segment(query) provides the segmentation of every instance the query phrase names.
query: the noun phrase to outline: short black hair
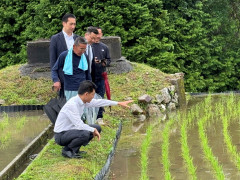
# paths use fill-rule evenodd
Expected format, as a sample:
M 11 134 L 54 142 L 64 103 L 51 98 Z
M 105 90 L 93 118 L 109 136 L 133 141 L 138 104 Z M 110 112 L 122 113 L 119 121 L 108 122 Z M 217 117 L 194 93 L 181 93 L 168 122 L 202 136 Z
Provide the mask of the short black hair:
M 87 33 L 91 34 L 90 33 L 98 34 L 98 31 L 96 27 L 91 26 L 87 28 Z
M 87 44 L 87 43 L 86 39 L 80 36 L 79 36 L 75 39 L 74 44 L 76 46 L 77 46 L 81 44 Z
M 79 87 L 78 90 L 78 94 L 81 95 L 82 95 L 87 92 L 90 93 L 92 93 L 94 89 L 95 91 L 97 87 L 92 81 L 86 80 L 81 82 Z
M 99 26 L 96 26 L 96 29 L 101 29 L 101 30 L 103 29 Z
M 62 18 L 62 22 L 67 22 L 68 20 L 68 18 L 72 18 L 76 19 L 75 15 L 70 13 L 65 14 Z

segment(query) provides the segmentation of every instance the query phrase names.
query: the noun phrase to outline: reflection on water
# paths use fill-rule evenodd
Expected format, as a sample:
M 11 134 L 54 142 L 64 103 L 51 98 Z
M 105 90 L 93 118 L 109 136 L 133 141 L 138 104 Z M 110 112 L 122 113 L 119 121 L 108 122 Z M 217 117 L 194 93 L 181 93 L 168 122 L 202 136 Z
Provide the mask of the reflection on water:
M 8 113 L 9 121 L 8 119 L 8 124 L 5 128 L 1 130 L 0 134 L 0 138 L 7 134 L 9 135 L 9 139 L 4 144 L 0 143 L 0 171 L 4 169 L 23 149 L 25 147 L 36 137 L 50 124 L 50 122 L 47 116 L 40 110 L 41 111 L 31 111 L 12 113 Z M 16 126 L 16 122 L 22 117 L 26 117 L 23 126 Z M 4 118 L 4 114 L 0 112 L 0 124 Z
M 132 126 L 128 124 L 123 127 L 123 131 L 118 144 L 116 153 L 110 168 L 110 174 L 108 178 L 110 180 L 136 180 L 140 178 L 141 171 L 140 158 L 140 151 L 141 143 L 144 138 L 145 131 L 140 130 L 134 134 L 132 130 L 137 128 L 130 127 Z M 226 179 L 240 179 L 240 175 L 228 152 L 224 142 L 222 121 L 221 123 L 217 118 L 212 121 L 210 125 L 206 127 L 206 133 L 208 140 L 208 144 L 211 148 L 214 155 L 218 160 L 219 164 L 222 166 L 224 173 Z M 188 144 L 193 161 L 193 163 L 196 168 L 196 174 L 198 179 L 216 179 L 209 163 L 205 158 L 202 149 L 199 137 L 198 126 L 195 122 L 192 127 L 188 127 Z M 180 128 L 177 124 L 170 132 L 169 149 L 170 172 L 173 179 L 190 179 L 187 169 L 181 154 L 182 153 L 180 139 L 181 135 L 180 132 Z M 153 141 L 151 145 L 148 158 L 148 174 L 150 180 L 159 180 L 164 179 L 163 167 L 161 157 L 161 149 L 162 139 L 160 135 L 165 123 L 161 122 L 154 127 L 159 128 L 159 131 L 154 133 Z M 237 151 L 240 152 L 240 140 L 239 142 L 240 134 L 239 119 L 230 121 L 228 130 L 233 144 L 237 147 Z M 188 110 L 190 110 L 192 106 L 203 101 L 204 97 L 194 97 L 188 104 Z M 216 96 L 211 107 L 215 107 L 215 102 L 223 97 Z M 142 127 L 146 128 L 146 122 Z M 136 123 L 132 125 L 133 127 Z
M 123 179 L 134 180 L 139 179 L 141 171 L 139 162 L 139 158 L 140 156 L 139 151 L 133 150 L 121 150 L 116 152 L 116 156 L 114 158 L 114 162 L 118 162 L 117 163 L 113 163 L 111 169 L 115 171 L 112 174 L 111 180 L 112 179 Z

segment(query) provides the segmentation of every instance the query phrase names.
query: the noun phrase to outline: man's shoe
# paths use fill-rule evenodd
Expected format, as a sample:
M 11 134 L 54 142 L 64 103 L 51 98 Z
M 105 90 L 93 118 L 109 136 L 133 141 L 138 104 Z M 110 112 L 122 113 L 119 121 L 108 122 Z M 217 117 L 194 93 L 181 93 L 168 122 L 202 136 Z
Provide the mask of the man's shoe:
M 77 158 L 78 159 L 83 157 L 79 154 L 77 154 L 71 151 L 67 151 L 63 149 L 62 150 L 62 154 L 64 157 L 71 158 Z
M 98 118 L 96 121 L 97 124 L 101 125 L 105 125 L 104 121 L 103 123 L 103 118 Z
M 85 151 L 80 151 L 76 154 L 83 155 L 87 154 L 87 152 Z
M 63 149 L 62 150 L 62 156 L 69 158 L 72 158 L 72 152 L 71 151 L 67 151 Z
M 71 159 L 72 158 L 76 158 L 79 159 L 83 157 L 79 154 L 73 152 L 72 155 Z

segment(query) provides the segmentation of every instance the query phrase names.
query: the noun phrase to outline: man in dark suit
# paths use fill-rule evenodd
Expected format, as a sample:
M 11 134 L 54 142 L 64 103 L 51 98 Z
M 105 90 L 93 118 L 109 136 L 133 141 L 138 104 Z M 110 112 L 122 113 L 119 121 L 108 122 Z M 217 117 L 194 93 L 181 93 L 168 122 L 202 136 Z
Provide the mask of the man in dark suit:
M 100 42 L 101 39 L 103 35 L 102 30 L 100 27 L 96 27 L 96 28 L 98 31 L 98 33 L 94 44 L 93 42 L 92 47 L 93 53 L 96 59 L 95 58 L 95 63 L 93 67 L 94 69 L 93 71 L 94 73 L 92 78 L 97 87 L 96 89 L 96 93 L 100 95 L 103 99 L 104 98 L 105 90 L 105 86 L 104 79 L 102 75 L 106 70 L 106 66 L 109 66 L 111 62 L 110 55 L 108 47 L 104 43 Z M 101 106 L 99 109 L 99 111 L 97 117 L 97 122 L 100 124 L 104 124 L 103 119 L 103 114 L 104 110 Z
M 68 50 L 73 46 L 74 42 L 74 41 L 78 36 L 72 32 L 75 30 L 76 24 L 76 19 L 75 15 L 68 13 L 63 16 L 62 21 L 63 28 L 62 31 L 56 34 L 51 37 L 49 50 L 50 54 L 50 65 L 51 69 L 52 69 L 58 58 L 60 54 L 64 51 Z M 61 88 L 59 92 L 59 97 L 62 98 L 64 97 L 64 78 L 62 69 L 60 69 L 59 72 L 59 76 L 61 84 Z
M 86 39 L 88 44 L 87 45 L 86 54 L 88 55 L 89 59 L 90 63 L 89 61 L 90 65 L 91 69 L 90 68 L 90 73 L 92 74 L 95 72 L 92 72 L 92 69 L 95 69 L 93 68 L 94 64 L 94 61 L 95 57 L 91 46 L 94 42 L 95 44 L 96 37 L 97 39 L 98 32 L 97 28 L 92 26 L 88 27 L 86 32 L 85 35 L 85 39 Z

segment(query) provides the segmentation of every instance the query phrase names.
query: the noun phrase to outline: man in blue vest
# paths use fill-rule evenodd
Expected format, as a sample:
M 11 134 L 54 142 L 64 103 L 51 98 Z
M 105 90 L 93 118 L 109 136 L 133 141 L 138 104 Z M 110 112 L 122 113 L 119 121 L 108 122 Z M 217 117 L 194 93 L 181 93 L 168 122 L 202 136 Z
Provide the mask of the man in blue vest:
M 91 80 L 91 76 L 89 72 L 89 68 L 90 69 L 88 56 L 84 53 L 86 50 L 87 43 L 85 39 L 82 37 L 78 37 L 74 42 L 74 43 L 73 47 L 68 50 L 61 53 L 52 69 L 52 78 L 54 83 L 53 86 L 56 91 L 59 91 L 62 87 L 61 81 L 60 80 L 60 76 L 59 69 L 63 69 L 64 83 L 64 94 L 66 98 L 66 100 L 68 100 L 72 97 L 77 95 L 78 93 L 79 84 L 83 81 L 87 80 Z

